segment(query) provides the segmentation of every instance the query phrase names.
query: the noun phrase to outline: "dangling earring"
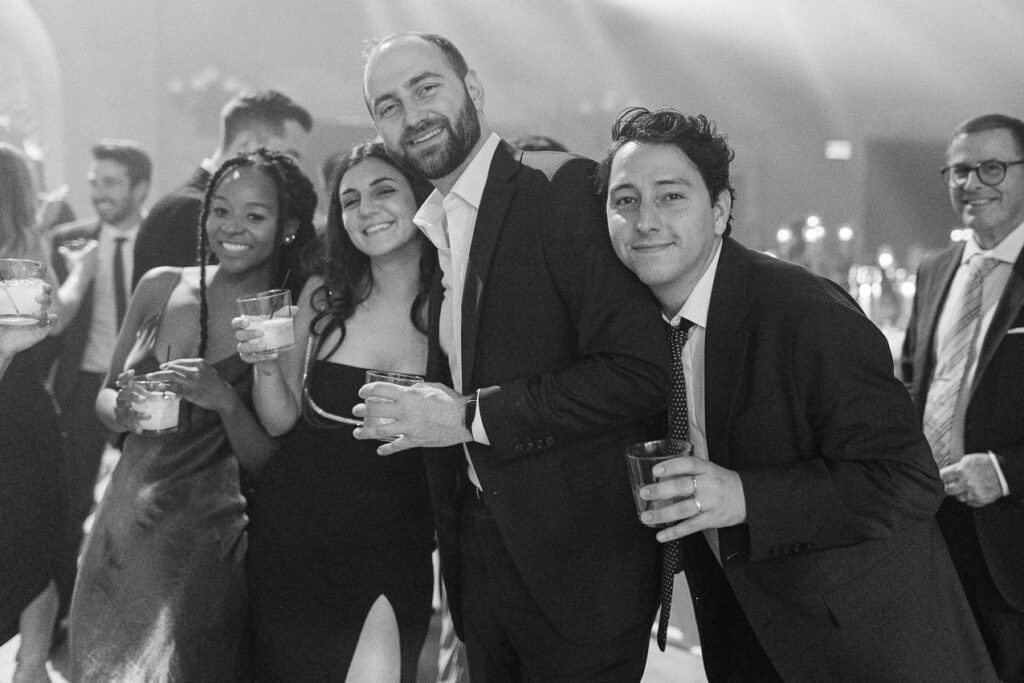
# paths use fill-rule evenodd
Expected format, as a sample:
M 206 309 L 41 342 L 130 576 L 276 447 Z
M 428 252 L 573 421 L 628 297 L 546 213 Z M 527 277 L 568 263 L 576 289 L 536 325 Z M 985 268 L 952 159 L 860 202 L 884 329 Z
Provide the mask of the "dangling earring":
M 286 245 L 290 245 L 295 239 L 295 234 L 289 234 L 284 238 L 283 243 Z

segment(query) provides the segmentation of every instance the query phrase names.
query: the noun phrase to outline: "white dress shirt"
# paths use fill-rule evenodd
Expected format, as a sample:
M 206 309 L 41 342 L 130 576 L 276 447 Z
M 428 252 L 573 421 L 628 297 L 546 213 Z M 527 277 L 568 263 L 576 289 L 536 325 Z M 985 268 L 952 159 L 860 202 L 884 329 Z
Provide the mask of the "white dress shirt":
M 102 223 L 98 236 L 97 256 L 98 264 L 93 286 L 90 326 L 80 366 L 82 371 L 106 374 L 109 367 L 120 324 L 117 319 L 115 286 L 120 286 L 126 295 L 126 301 L 130 300 L 131 284 L 134 262 L 134 244 L 139 228 L 138 224 L 126 229 L 120 229 Z M 113 271 L 115 240 L 122 237 L 127 239 L 121 246 L 124 269 L 124 281 L 115 284 Z
M 439 339 L 442 350 L 447 354 L 454 390 L 463 393 L 461 333 L 462 329 L 461 311 L 464 286 L 477 215 L 493 157 L 500 141 L 500 137 L 492 132 L 446 196 L 435 189 L 415 215 L 414 222 L 437 248 L 444 292 L 440 315 Z M 490 444 L 483 426 L 482 412 L 478 403 L 472 430 L 474 441 Z
M 710 301 L 721 250 L 721 240 L 711 262 L 677 314 L 670 320 L 665 316 L 666 322 L 677 328 L 682 318 L 694 323 L 682 351 L 682 364 L 686 385 L 689 439 L 693 447 L 692 455 L 709 460 L 706 433 L 705 391 L 705 339 Z M 703 532 L 716 557 L 720 557 L 717 529 L 707 529 Z
M 1022 224 L 990 250 L 982 250 L 973 237 L 966 244 L 962 254 L 960 265 L 953 279 L 937 325 L 934 348 L 941 349 L 954 323 L 953 308 L 949 303 L 961 299 L 969 277 L 968 261 L 975 254 L 995 259 L 999 262 L 984 278 L 982 286 L 982 308 L 972 352 L 968 359 L 954 413 L 950 437 L 950 454 L 958 459 L 964 454 L 965 418 L 982 345 L 993 320 L 996 308 L 1012 271 L 1013 266 L 1024 247 L 1024 224 Z M 990 457 L 998 475 L 1004 496 L 1009 494 L 1008 484 L 995 456 L 990 451 Z

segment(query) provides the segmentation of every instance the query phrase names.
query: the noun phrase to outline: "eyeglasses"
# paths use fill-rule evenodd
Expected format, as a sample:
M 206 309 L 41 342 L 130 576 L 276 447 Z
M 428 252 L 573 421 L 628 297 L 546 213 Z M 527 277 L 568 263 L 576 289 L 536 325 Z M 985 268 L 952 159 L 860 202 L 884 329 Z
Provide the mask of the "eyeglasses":
M 1024 164 L 1024 159 L 1006 162 L 990 159 L 973 165 L 959 164 L 943 167 L 941 171 L 942 176 L 950 188 L 961 188 L 967 185 L 970 175 L 973 171 L 981 183 L 988 186 L 998 185 L 1004 179 L 1009 166 Z

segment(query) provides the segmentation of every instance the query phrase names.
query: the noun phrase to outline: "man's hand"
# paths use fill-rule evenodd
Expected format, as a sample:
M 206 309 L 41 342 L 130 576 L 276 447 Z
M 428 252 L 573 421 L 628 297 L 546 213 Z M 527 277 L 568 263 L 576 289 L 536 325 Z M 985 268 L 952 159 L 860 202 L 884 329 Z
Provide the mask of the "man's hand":
M 742 523 L 746 520 L 745 498 L 740 478 L 737 473 L 695 456 L 682 456 L 657 465 L 653 471 L 656 476 L 672 478 L 641 488 L 641 497 L 648 500 L 677 500 L 672 504 L 643 514 L 640 519 L 644 524 L 651 525 L 680 522 L 659 532 L 656 539 L 661 543 L 686 536 L 705 529 L 727 527 Z
M 965 455 L 959 461 L 940 470 L 940 475 L 944 483 L 946 494 L 954 497 L 961 502 L 973 507 L 980 507 L 993 503 L 1003 495 L 998 475 L 988 453 L 974 453 Z
M 354 429 L 353 434 L 356 439 L 378 439 L 399 437 L 394 441 L 383 445 L 376 450 L 381 456 L 416 447 L 443 447 L 473 440 L 472 435 L 465 425 L 465 406 L 469 398 L 441 384 L 423 382 L 410 387 L 383 382 L 373 382 L 363 386 L 358 394 L 365 401 L 353 407 L 353 415 L 364 419 L 364 426 Z

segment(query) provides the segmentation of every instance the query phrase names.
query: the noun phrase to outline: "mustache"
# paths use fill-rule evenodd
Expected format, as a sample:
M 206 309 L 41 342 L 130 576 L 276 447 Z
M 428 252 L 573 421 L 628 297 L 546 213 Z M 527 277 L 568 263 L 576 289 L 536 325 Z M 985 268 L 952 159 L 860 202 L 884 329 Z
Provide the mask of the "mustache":
M 450 128 L 450 123 L 447 118 L 438 116 L 423 121 L 415 126 L 407 126 L 403 132 L 402 139 L 403 143 L 410 143 L 416 138 L 428 131 L 440 125 L 446 128 Z

